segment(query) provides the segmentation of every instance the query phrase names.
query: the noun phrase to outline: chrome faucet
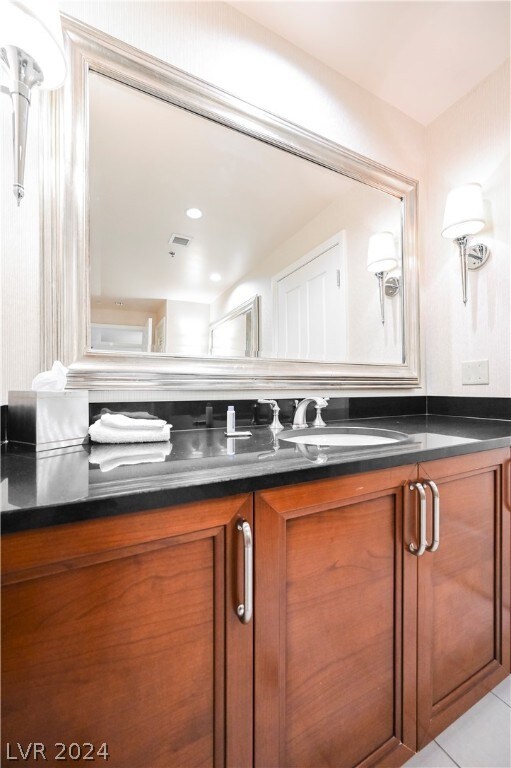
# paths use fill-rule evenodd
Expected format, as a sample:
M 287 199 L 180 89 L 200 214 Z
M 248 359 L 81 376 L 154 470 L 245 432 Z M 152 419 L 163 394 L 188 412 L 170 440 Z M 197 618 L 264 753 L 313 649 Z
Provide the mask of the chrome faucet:
M 320 412 L 322 408 L 327 407 L 328 403 L 327 399 L 320 397 L 311 396 L 303 399 L 298 405 L 295 412 L 292 427 L 295 429 L 302 429 L 308 427 L 306 420 L 306 416 L 307 406 L 314 401 L 316 404 L 316 418 L 312 426 L 324 426 L 324 423 L 321 417 Z

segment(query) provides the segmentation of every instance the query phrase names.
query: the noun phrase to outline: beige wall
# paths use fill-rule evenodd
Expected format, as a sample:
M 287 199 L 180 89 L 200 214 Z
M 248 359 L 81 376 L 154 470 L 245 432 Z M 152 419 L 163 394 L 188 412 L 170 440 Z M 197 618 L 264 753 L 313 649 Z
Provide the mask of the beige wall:
M 147 312 L 128 309 L 104 308 L 93 307 L 91 310 L 91 322 L 101 324 L 106 324 L 140 326 L 145 326 L 149 318 L 153 321 L 153 327 L 156 320 L 156 313 Z
M 427 340 L 427 394 L 432 395 L 510 397 L 511 393 L 511 308 L 510 204 L 510 83 L 509 61 L 427 127 L 428 191 L 423 268 L 425 278 L 423 295 Z M 463 305 L 458 251 L 453 242 L 442 238 L 441 233 L 445 197 L 451 187 L 473 180 L 482 184 L 487 211 L 487 227 L 473 239 L 488 244 L 492 252 L 489 262 L 479 271 L 469 273 L 468 303 Z M 489 385 L 461 385 L 461 361 L 484 360 L 489 360 Z
M 209 341 L 210 308 L 208 304 L 180 301 L 166 300 L 166 351 L 171 354 L 188 355 L 208 355 Z
M 0 93 L 0 252 L 1 269 L 0 288 L 2 404 L 7 402 L 7 390 L 29 389 L 33 377 L 39 372 L 40 332 L 40 281 L 38 167 L 37 112 L 38 92 L 33 97 L 35 117 L 30 124 L 30 140 L 28 144 L 25 176 L 27 183 L 26 196 L 22 203 L 22 207 L 18 208 L 12 191 L 13 170 L 11 113 L 8 97 Z

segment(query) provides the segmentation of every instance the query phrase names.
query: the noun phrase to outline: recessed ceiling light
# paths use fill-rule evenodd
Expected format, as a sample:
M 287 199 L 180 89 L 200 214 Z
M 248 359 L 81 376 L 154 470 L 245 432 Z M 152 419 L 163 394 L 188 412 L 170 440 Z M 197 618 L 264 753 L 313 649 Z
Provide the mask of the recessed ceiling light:
M 214 282 L 217 282 L 221 280 L 221 276 L 219 273 L 215 272 L 210 274 L 210 280 Z
M 189 218 L 193 219 L 197 219 L 201 218 L 203 214 L 201 210 L 197 208 L 190 208 L 186 210 L 186 214 Z

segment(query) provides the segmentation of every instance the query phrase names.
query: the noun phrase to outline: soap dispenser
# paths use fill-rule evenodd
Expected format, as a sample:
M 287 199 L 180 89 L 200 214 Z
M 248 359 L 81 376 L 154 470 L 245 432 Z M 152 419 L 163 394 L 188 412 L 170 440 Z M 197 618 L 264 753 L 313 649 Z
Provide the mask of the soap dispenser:
M 233 405 L 229 405 L 227 411 L 227 433 L 230 434 L 235 432 L 235 410 Z

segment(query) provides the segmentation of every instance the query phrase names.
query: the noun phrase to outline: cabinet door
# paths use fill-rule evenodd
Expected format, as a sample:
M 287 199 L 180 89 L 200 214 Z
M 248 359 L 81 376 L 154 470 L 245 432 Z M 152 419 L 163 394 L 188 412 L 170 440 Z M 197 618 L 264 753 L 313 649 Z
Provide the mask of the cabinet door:
M 18 742 L 25 751 L 30 742 L 45 744 L 47 760 L 53 765 L 57 743 L 94 746 L 95 751 L 106 742 L 109 755 L 108 765 L 118 768 L 191 768 L 195 766 L 248 766 L 252 764 L 252 624 L 242 625 L 235 612 L 243 597 L 243 544 L 236 526 L 241 517 L 252 523 L 252 499 L 249 495 L 6 536 L 3 543 L 2 646 L 3 668 L 3 753 L 17 754 Z M 95 756 L 95 764 L 104 762 L 102 756 Z
M 403 656 L 402 576 L 403 556 L 403 501 L 410 497 L 404 488 L 417 467 L 399 468 L 256 493 L 255 532 L 256 550 L 255 661 L 255 764 L 260 768 L 320 768 L 324 766 L 399 765 L 413 753 L 403 745 L 403 716 L 404 678 L 414 674 L 415 658 Z
M 510 562 L 509 454 L 505 449 L 425 463 L 419 465 L 419 481 L 431 479 L 438 485 L 440 504 L 440 543 L 436 552 L 427 552 L 418 559 L 418 749 L 423 746 L 499 682 L 509 673 L 510 653 L 509 618 Z M 431 542 L 431 517 L 428 524 L 428 541 Z

